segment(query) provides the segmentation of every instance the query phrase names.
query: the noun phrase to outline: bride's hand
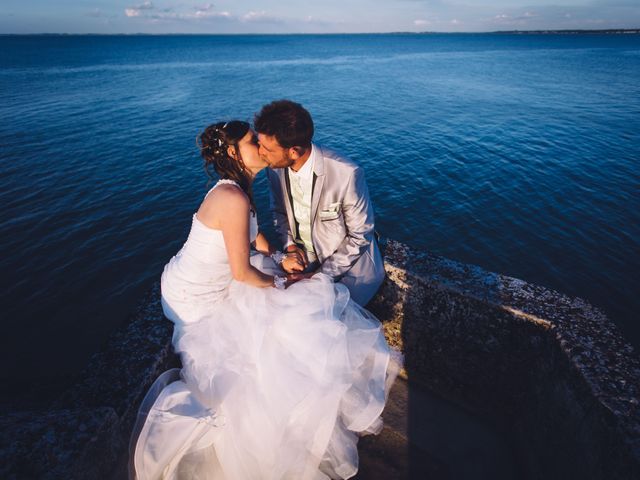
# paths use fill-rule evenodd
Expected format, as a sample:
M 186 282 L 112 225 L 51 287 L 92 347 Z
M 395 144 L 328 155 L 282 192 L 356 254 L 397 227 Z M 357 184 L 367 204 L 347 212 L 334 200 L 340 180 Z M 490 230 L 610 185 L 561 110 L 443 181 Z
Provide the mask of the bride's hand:
M 304 270 L 304 265 L 300 261 L 299 257 L 294 253 L 289 253 L 283 260 L 281 265 L 283 270 L 288 273 L 292 273 L 301 272 Z
M 310 278 L 317 272 L 309 272 L 307 273 L 291 273 L 287 274 L 287 280 L 286 287 L 288 287 L 294 283 L 298 282 L 298 281 Z
M 298 261 L 303 267 L 303 269 L 307 267 L 308 261 L 305 251 L 296 245 L 289 245 L 284 252 L 288 256 L 292 256 L 296 257 Z

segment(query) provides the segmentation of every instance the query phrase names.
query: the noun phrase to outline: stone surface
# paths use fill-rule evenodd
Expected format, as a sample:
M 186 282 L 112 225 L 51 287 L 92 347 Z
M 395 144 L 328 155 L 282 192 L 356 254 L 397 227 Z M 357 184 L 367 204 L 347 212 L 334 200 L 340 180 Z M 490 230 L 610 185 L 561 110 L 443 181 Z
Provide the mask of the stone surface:
M 379 436 L 366 436 L 359 441 L 360 467 L 356 479 L 363 480 L 386 479 L 402 480 L 406 479 L 453 480 L 508 480 L 525 478 L 524 473 L 517 464 L 511 443 L 511 435 L 506 428 L 471 413 L 414 384 L 409 384 L 405 379 L 398 379 L 393 387 L 383 414 L 385 426 Z
M 0 465 L 0 478 L 20 480 L 27 479 L 57 479 L 61 478 L 88 479 L 102 478 L 105 471 L 110 471 L 113 467 L 112 459 L 115 457 L 119 434 L 117 427 L 118 418 L 113 409 L 106 407 L 92 409 L 88 408 L 21 412 L 5 415 L 0 418 Z
M 583 300 L 568 297 L 545 288 L 412 249 L 391 240 L 385 246 L 388 279 L 369 307 L 382 321 L 389 343 L 405 352 L 405 367 L 401 376 L 410 383 L 397 382 L 385 413 L 386 426 L 381 435 L 360 440 L 361 466 L 357 479 L 396 478 L 532 478 L 580 478 L 587 479 L 640 478 L 640 361 L 630 345 L 624 342 L 614 324 Z M 171 324 L 162 316 L 157 283 L 141 301 L 138 309 L 88 365 L 77 384 L 63 394 L 46 412 L 32 410 L 1 415 L 1 478 L 52 478 L 123 478 L 126 474 L 127 447 L 137 408 L 149 386 L 161 372 L 178 364 L 171 350 Z
M 172 324 L 164 318 L 160 303 L 159 283 L 156 283 L 141 300 L 137 308 L 121 328 L 109 340 L 104 349 L 93 356 L 74 387 L 63 393 L 46 412 L 30 411 L 2 415 L 3 436 L 0 445 L 0 454 L 5 472 L 0 478 L 85 478 L 89 479 L 106 478 L 112 470 L 126 458 L 129 440 L 139 404 L 147 390 L 160 373 L 178 363 L 171 346 Z M 93 440 L 89 442 L 84 440 L 89 434 Z M 17 443 L 12 440 L 14 436 L 19 439 Z M 34 473 L 24 476 L 25 471 Z
M 474 411 L 511 422 L 518 442 L 520 455 L 532 478 L 640 478 L 640 413 L 638 406 L 640 387 L 640 363 L 637 355 L 604 314 L 581 299 L 569 297 L 542 287 L 419 251 L 390 240 L 386 246 L 387 281 L 369 308 L 385 320 L 385 328 L 390 340 L 404 351 L 407 377 Z

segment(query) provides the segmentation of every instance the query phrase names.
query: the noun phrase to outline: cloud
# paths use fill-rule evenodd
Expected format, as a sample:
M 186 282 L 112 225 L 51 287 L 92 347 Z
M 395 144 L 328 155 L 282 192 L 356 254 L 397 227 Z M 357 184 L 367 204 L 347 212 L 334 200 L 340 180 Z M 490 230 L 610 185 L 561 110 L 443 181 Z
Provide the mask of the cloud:
M 478 24 L 478 30 L 504 29 L 509 30 L 517 29 L 526 30 L 584 29 L 595 28 L 633 28 L 638 25 L 637 20 L 640 8 L 633 9 L 621 8 L 609 8 L 605 10 L 592 5 L 557 6 L 552 5 L 516 8 L 511 9 L 505 8 L 490 17 L 482 18 Z
M 207 3 L 199 6 L 194 6 L 195 13 L 183 13 L 177 14 L 176 18 L 185 19 L 195 19 L 218 18 L 230 18 L 233 16 L 227 11 L 215 11 L 214 9 L 215 5 L 211 3 Z
M 244 22 L 253 23 L 251 22 L 262 23 L 284 23 L 285 21 L 283 18 L 277 17 L 269 14 L 265 11 L 250 11 L 240 18 Z M 311 22 L 314 20 L 310 16 L 306 18 L 306 22 Z
M 259 30 L 279 32 L 283 30 L 302 31 L 308 31 L 309 29 L 322 30 L 332 29 L 335 25 L 331 22 L 308 15 L 297 17 L 288 17 L 275 15 L 267 10 L 251 10 L 243 12 L 219 11 L 213 3 L 181 4 L 171 8 L 157 8 L 149 1 L 137 6 L 132 6 L 125 9 L 125 15 L 133 20 L 150 24 L 171 24 L 181 23 L 190 27 L 177 27 L 181 29 L 185 28 L 194 29 L 205 29 L 209 31 L 214 27 L 219 28 L 223 31 L 254 31 Z
M 415 26 L 425 26 L 430 24 L 430 22 L 424 19 L 417 19 L 413 22 Z
M 537 17 L 538 15 L 534 13 L 526 11 L 523 15 L 516 17 L 514 17 L 514 20 L 524 20 Z
M 214 11 L 214 4 L 208 3 L 197 6 L 191 6 L 187 11 L 175 11 L 170 7 L 158 11 L 151 1 L 146 1 L 138 6 L 130 7 L 125 9 L 125 15 L 128 17 L 140 17 L 154 22 L 174 20 L 194 20 L 192 21 L 211 19 L 229 19 L 233 17 L 228 11 Z
M 155 21 L 168 20 L 199 21 L 218 19 L 232 19 L 233 17 L 229 12 L 225 11 L 220 12 L 204 11 L 198 10 L 192 13 L 168 12 L 156 13 L 145 17 Z
M 220 11 L 220 12 L 208 10 L 196 10 L 195 14 L 178 14 L 178 18 L 185 19 L 197 19 L 218 18 L 230 18 L 233 16 L 227 11 Z
M 128 17 L 138 17 L 146 10 L 153 10 L 155 7 L 151 1 L 146 1 L 142 4 L 137 6 L 130 7 L 125 9 L 125 15 Z
M 255 21 L 265 17 L 267 12 L 263 11 L 258 12 L 256 11 L 250 11 L 241 18 L 245 21 Z
M 523 14 L 515 16 L 511 16 L 506 14 L 499 14 L 494 17 L 493 16 L 493 20 L 499 23 L 510 24 L 517 24 L 521 25 L 525 24 L 529 20 L 538 17 L 539 15 L 533 12 L 528 11 Z

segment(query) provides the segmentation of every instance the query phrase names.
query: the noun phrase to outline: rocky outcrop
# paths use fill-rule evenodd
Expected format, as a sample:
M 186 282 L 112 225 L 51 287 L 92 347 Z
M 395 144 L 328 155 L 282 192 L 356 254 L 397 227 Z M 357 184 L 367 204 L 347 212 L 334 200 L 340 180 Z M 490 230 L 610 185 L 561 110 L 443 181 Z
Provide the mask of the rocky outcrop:
M 385 329 L 390 342 L 402 349 L 405 355 L 406 373 L 411 382 L 419 382 L 446 397 L 479 413 L 505 420 L 511 424 L 518 441 L 518 452 L 531 479 L 574 478 L 589 479 L 640 478 L 640 361 L 630 345 L 624 341 L 615 325 L 601 312 L 579 298 L 571 298 L 543 287 L 415 250 L 391 240 L 386 249 L 387 281 L 369 308 L 385 321 Z
M 528 479 L 573 478 L 593 479 L 640 478 L 640 363 L 636 354 L 604 314 L 583 301 L 519 280 L 458 263 L 390 241 L 386 246 L 387 280 L 369 308 L 382 320 L 389 343 L 401 348 L 405 355 L 405 378 L 487 418 L 508 426 L 516 439 L 515 450 Z M 14 412 L 1 416 L 0 478 L 118 478 L 125 475 L 128 444 L 138 405 L 149 386 L 161 372 L 179 363 L 171 351 L 171 325 L 161 314 L 158 285 L 152 287 L 123 328 L 116 332 L 104 349 L 92 358 L 78 383 L 45 411 Z M 409 439 L 420 434 L 409 421 L 403 434 Z M 412 410 L 410 391 L 405 401 L 408 416 Z
M 161 372 L 178 364 L 171 347 L 172 324 L 164 318 L 160 303 L 159 284 L 155 284 L 146 294 L 123 327 L 110 338 L 104 349 L 94 355 L 80 377 L 80 381 L 55 401 L 53 405 L 45 410 L 35 410 L 7 414 L 0 417 L 0 478 L 20 480 L 29 478 L 76 479 L 126 478 L 126 468 L 122 468 L 127 454 L 129 438 L 139 404 L 151 383 Z M 121 468 L 116 474 L 113 468 Z

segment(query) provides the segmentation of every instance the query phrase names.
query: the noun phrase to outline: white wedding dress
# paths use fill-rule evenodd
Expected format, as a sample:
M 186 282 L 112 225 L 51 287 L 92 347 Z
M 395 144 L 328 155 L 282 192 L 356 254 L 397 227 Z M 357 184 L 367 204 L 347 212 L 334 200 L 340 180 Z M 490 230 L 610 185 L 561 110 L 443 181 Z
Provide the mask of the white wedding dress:
M 387 346 L 379 320 L 350 299 L 347 288 L 322 274 L 294 284 L 286 290 L 253 287 L 233 280 L 221 231 L 208 228 L 194 215 L 190 234 L 182 249 L 166 266 L 162 278 L 162 301 L 165 314 L 174 324 L 173 346 L 181 356 L 183 368 L 166 372 L 155 382 L 143 402 L 132 438 L 132 475 L 139 479 L 291 480 L 351 478 L 358 470 L 357 434 L 380 432 L 382 425 L 380 417 L 390 387 L 400 368 L 401 355 Z M 269 257 L 256 254 L 251 257 L 251 264 L 266 273 L 282 273 Z M 257 236 L 257 221 L 252 214 L 250 231 L 252 242 Z

